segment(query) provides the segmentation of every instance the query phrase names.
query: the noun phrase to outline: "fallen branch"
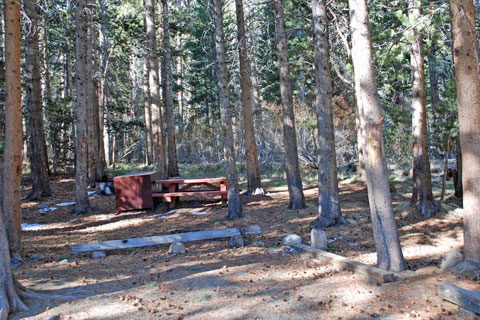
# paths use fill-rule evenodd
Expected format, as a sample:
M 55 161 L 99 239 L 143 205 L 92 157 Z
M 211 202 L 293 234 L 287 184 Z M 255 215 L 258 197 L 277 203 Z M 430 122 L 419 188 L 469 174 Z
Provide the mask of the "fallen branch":
M 376 280 L 382 283 L 391 282 L 395 280 L 394 274 L 390 272 L 371 266 L 366 265 L 332 253 L 322 250 L 318 249 L 302 244 L 292 244 L 288 245 L 296 249 L 305 251 L 311 256 L 324 262 L 330 263 L 340 268 L 345 268 L 362 275 L 367 276 Z
M 220 238 L 229 237 L 252 234 L 260 234 L 260 226 L 256 225 L 251 225 L 246 227 L 199 231 L 193 232 L 144 237 L 119 240 L 115 240 L 93 243 L 81 244 L 72 246 L 72 253 L 74 254 L 94 251 L 109 250 L 140 247 L 177 242 L 182 242 Z
M 438 290 L 437 292 L 438 296 L 473 312 L 480 314 L 480 292 L 467 290 L 454 285 L 448 282 L 442 282 L 438 284 Z

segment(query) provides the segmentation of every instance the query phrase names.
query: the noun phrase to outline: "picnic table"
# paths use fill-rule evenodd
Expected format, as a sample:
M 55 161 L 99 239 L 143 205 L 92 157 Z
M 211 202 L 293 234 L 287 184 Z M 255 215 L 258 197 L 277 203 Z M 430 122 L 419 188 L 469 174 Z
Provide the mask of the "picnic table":
M 173 179 L 159 180 L 154 180 L 152 184 L 161 185 L 166 185 L 166 191 L 152 193 L 152 198 L 159 197 L 163 198 L 165 202 L 169 203 L 169 209 L 174 208 L 180 197 L 187 196 L 203 196 L 207 197 L 220 195 L 221 197 L 222 203 L 226 204 L 228 200 L 227 191 L 227 178 L 197 178 L 193 179 L 171 178 Z M 198 187 L 203 187 L 202 189 L 198 189 Z

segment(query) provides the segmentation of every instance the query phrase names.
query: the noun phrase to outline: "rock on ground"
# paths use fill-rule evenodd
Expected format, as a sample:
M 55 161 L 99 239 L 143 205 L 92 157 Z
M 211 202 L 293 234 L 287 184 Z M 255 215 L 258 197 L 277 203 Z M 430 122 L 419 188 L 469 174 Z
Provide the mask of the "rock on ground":
M 173 242 L 170 246 L 169 250 L 169 254 L 185 254 L 186 252 L 186 250 L 184 244 L 181 242 Z

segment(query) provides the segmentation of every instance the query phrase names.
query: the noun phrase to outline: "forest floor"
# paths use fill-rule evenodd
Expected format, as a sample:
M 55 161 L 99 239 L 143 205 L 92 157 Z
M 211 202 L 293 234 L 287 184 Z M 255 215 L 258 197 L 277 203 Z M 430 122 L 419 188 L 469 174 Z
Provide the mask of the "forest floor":
M 45 299 L 27 301 L 30 311 L 16 314 L 13 319 L 292 319 L 473 319 L 472 315 L 437 296 L 438 282 L 448 281 L 468 289 L 480 290 L 479 280 L 471 277 L 458 277 L 440 268 L 441 260 L 453 249 L 461 251 L 463 240 L 462 218 L 458 200 L 448 193 L 443 211 L 427 220 L 408 207 L 410 185 L 400 179 L 394 183 L 397 190 L 393 194 L 396 219 L 402 246 L 409 270 L 398 274 L 398 281 L 382 284 L 319 262 L 282 245 L 282 238 L 291 233 L 299 234 L 306 245 L 310 243 L 311 222 L 317 217 L 317 187 L 305 187 L 307 206 L 304 210 L 287 210 L 288 194 L 286 189 L 269 190 L 266 196 L 241 196 L 244 217 L 237 221 L 222 221 L 228 210 L 219 201 L 183 200 L 177 208 L 168 212 L 163 204 L 154 212 L 149 210 L 115 213 L 115 198 L 91 194 L 90 201 L 96 212 L 76 217 L 72 215 L 73 205 L 61 205 L 75 200 L 74 178 L 65 176 L 54 178 L 51 184 L 55 195 L 41 202 L 22 202 L 22 222 L 37 231 L 23 231 L 23 252 L 27 262 L 15 269 L 15 275 L 25 287 L 45 293 Z M 366 187 L 360 182 L 351 179 L 340 183 L 342 213 L 350 224 L 327 229 L 329 251 L 374 266 L 376 258 L 369 215 Z M 246 237 L 244 248 L 228 249 L 227 238 L 186 243 L 187 255 L 169 255 L 167 245 L 109 251 L 106 257 L 93 259 L 90 254 L 72 255 L 71 246 L 75 244 L 241 226 L 260 224 L 262 234 Z M 70 300 L 47 299 L 52 294 L 70 295 Z M 23 197 L 28 193 L 30 187 L 27 182 L 22 188 Z M 56 208 L 45 213 L 39 213 L 39 209 Z

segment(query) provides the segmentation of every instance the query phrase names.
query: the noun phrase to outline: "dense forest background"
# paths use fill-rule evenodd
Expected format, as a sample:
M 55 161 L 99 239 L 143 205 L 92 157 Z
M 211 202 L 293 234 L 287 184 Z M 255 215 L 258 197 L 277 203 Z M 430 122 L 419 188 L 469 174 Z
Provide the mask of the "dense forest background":
M 145 67 L 146 45 L 143 1 L 97 1 L 89 4 L 91 29 L 89 37 L 93 60 L 91 74 L 94 79 L 99 108 L 100 129 L 104 132 L 101 144 L 107 167 L 116 167 L 126 164 L 152 164 L 145 117 L 146 85 Z M 208 1 L 179 1 L 169 3 L 168 11 L 174 116 L 179 164 L 217 163 L 224 158 L 220 123 L 212 4 Z M 45 130 L 50 168 L 55 172 L 69 169 L 74 166 L 75 86 L 75 6 L 68 1 L 47 1 L 37 4 L 38 22 L 33 23 L 25 14 L 22 18 L 23 34 L 37 33 L 39 37 Z M 386 157 L 389 164 L 405 169 L 411 166 L 412 143 L 411 132 L 411 69 L 409 65 L 412 36 L 406 1 L 371 1 L 369 5 L 373 47 L 379 93 L 385 112 Z M 259 159 L 262 170 L 283 163 L 283 153 L 279 80 L 273 4 L 266 2 L 244 1 L 247 38 L 254 90 L 254 117 Z M 423 2 L 422 16 L 416 23 L 424 35 L 425 74 L 427 83 L 428 136 L 432 158 L 442 158 L 449 152 L 454 152 L 457 133 L 456 96 L 451 49 L 451 19 L 447 1 Z M 312 21 L 310 4 L 305 1 L 284 1 L 300 163 L 304 168 L 316 167 L 318 144 L 313 106 L 315 99 L 315 82 L 313 68 Z M 337 161 L 339 168 L 358 160 L 357 138 L 348 9 L 347 1 L 331 1 L 328 5 L 334 114 Z M 228 1 L 224 6 L 227 61 L 236 151 L 239 160 L 244 159 L 245 149 L 241 110 L 238 45 L 234 3 Z M 165 65 L 165 50 L 161 16 L 157 14 L 158 55 L 161 67 Z M 165 72 L 160 72 L 163 94 L 167 85 Z M 4 116 L 2 107 L 1 122 L 4 129 Z

